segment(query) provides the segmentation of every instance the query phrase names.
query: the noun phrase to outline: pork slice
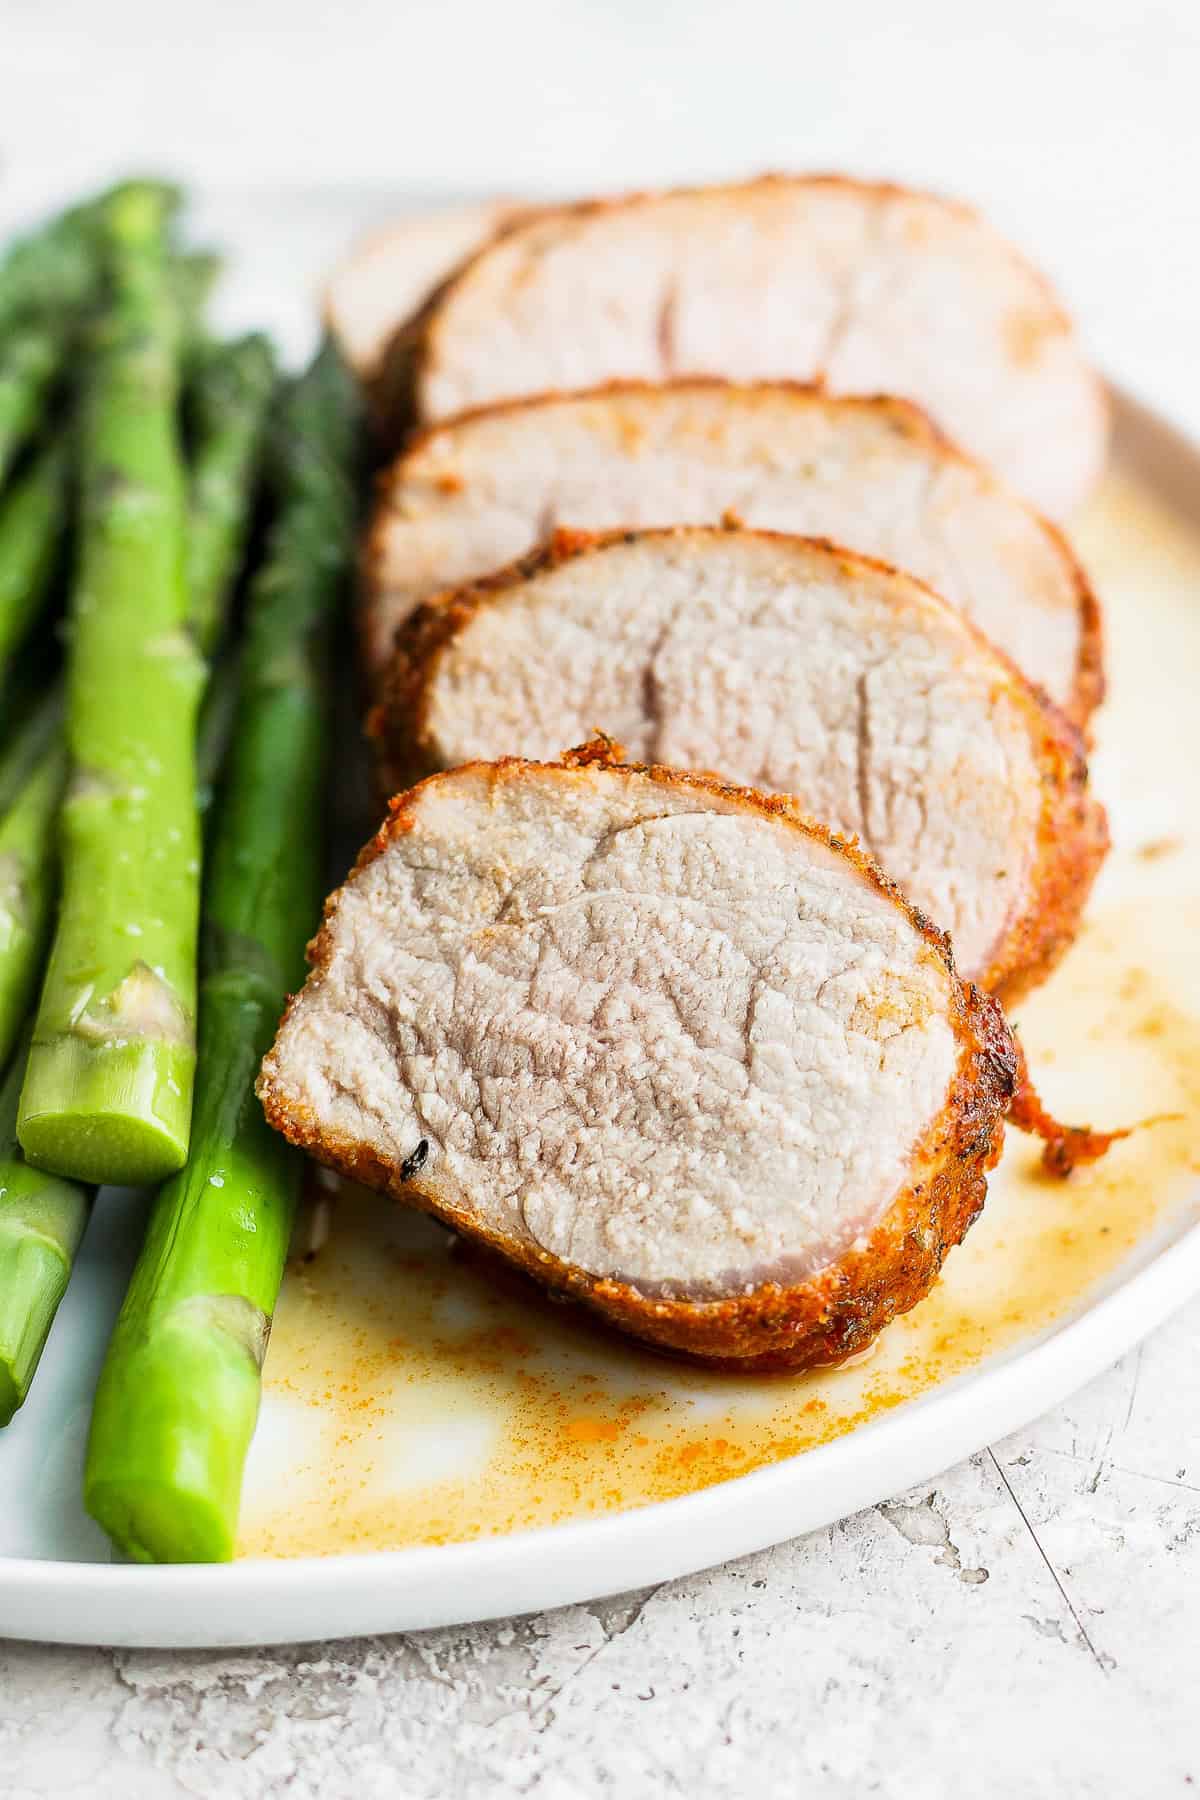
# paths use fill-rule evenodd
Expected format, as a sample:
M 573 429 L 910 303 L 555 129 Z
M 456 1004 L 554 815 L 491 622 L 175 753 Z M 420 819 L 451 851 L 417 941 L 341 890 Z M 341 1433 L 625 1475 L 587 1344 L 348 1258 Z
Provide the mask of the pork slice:
M 1090 793 L 1077 733 L 957 611 L 911 577 L 823 542 L 739 529 L 696 527 L 595 537 L 568 534 L 500 575 L 426 605 L 402 632 L 387 696 L 374 721 L 395 786 L 418 774 L 513 752 L 540 758 L 600 727 L 640 760 L 718 771 L 729 779 L 789 795 L 836 831 L 856 836 L 911 899 L 949 933 L 963 974 L 1010 999 L 1044 974 L 1068 945 L 1107 843 L 1104 812 Z
M 523 554 L 559 525 L 591 529 L 717 522 L 730 510 L 751 526 L 823 536 L 888 561 L 925 581 L 969 616 L 1078 722 L 1083 723 L 1103 691 L 1099 610 L 1088 581 L 1062 536 L 980 466 L 956 450 L 917 408 L 892 398 L 836 398 L 785 383 L 744 386 L 701 380 L 542 397 L 465 416 L 430 430 L 401 455 L 381 482 L 366 555 L 361 637 L 369 682 L 377 683 L 391 653 L 396 630 L 417 602 L 442 588 L 483 575 Z
M 657 194 L 543 210 L 491 241 L 446 282 L 397 342 L 382 383 L 400 427 L 526 394 L 634 378 L 655 381 L 705 372 L 741 380 L 789 378 L 820 381 L 830 392 L 894 392 L 924 405 L 944 428 L 1051 516 L 1065 516 L 1088 493 L 1103 463 L 1107 428 L 1104 392 L 1083 356 L 1072 325 L 1044 280 L 968 208 L 932 196 L 846 178 L 773 176 L 740 185 Z
M 396 331 L 420 308 L 435 288 L 497 230 L 519 212 L 518 203 L 510 199 L 495 198 L 409 214 L 370 234 L 354 248 L 329 278 L 324 295 L 325 319 L 349 364 L 362 379 L 371 380 L 378 374 L 384 354 Z
M 306 985 L 288 1009 L 258 1086 L 269 1122 L 320 1160 L 434 1214 L 552 1287 L 580 1297 L 623 1328 L 672 1349 L 744 1365 L 798 1366 L 845 1357 L 921 1296 L 981 1206 L 1015 1076 L 1014 1046 L 996 1007 L 957 979 L 946 945 L 865 857 L 769 797 L 661 769 L 613 767 L 592 748 L 550 767 L 511 759 L 434 777 L 404 796 L 327 909 Z

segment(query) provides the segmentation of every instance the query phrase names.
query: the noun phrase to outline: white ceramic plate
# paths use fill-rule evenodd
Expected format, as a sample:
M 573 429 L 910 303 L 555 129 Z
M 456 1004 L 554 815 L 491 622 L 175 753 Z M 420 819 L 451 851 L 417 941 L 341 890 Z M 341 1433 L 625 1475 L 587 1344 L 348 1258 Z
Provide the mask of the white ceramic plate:
M 876 1359 L 858 1370 L 760 1383 L 683 1370 L 616 1343 L 554 1309 L 490 1290 L 427 1224 L 394 1224 L 352 1202 L 318 1263 L 290 1276 L 270 1353 L 264 1416 L 248 1475 L 243 1559 L 229 1567 L 149 1569 L 115 1564 L 77 1497 L 90 1392 L 137 1241 L 140 1201 L 107 1194 L 95 1216 L 30 1403 L 0 1440 L 0 1633 L 40 1640 L 158 1646 L 241 1645 L 407 1629 L 527 1611 L 656 1582 L 815 1528 L 914 1484 L 1037 1416 L 1120 1355 L 1200 1286 L 1192 1101 L 1200 1091 L 1200 970 L 1195 952 L 1200 843 L 1190 782 L 1200 744 L 1189 698 L 1200 684 L 1200 454 L 1160 421 L 1119 399 L 1119 477 L 1080 529 L 1111 611 L 1116 693 L 1101 731 L 1097 780 L 1113 811 L 1115 848 L 1083 942 L 1021 1018 L 1032 1061 L 1059 1109 L 1113 1122 L 1171 1112 L 1065 1191 L 1034 1178 L 1028 1148 L 1014 1144 L 983 1217 L 932 1298 L 886 1334 Z M 306 348 L 316 273 L 358 225 L 395 209 L 390 196 L 273 196 L 212 203 L 205 211 L 240 259 L 228 315 L 272 324 L 295 354 Z

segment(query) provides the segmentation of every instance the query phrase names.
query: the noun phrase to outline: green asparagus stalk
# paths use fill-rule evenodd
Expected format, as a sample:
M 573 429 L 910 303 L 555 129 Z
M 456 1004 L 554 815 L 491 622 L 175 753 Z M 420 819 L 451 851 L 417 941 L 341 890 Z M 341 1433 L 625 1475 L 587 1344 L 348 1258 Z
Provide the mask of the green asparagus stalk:
M 27 1164 L 14 1132 L 28 1045 L 28 1033 L 0 1094 L 0 1425 L 6 1424 L 25 1399 L 66 1285 L 91 1205 L 92 1189 Z M 54 887 L 54 825 L 68 761 L 61 737 L 61 697 L 54 697 L 26 716 L 0 769 L 0 1062 L 8 1053 L 31 995 L 48 934 Z M 60 450 L 45 453 L 0 512 L 0 668 L 28 628 L 49 578 L 60 522 L 66 458 Z M 225 507 L 227 558 L 209 557 L 202 591 L 189 597 L 192 630 L 222 620 L 245 530 L 232 496 Z M 200 315 L 219 264 L 209 255 L 177 256 L 168 275 L 183 330 L 198 332 Z M 233 682 L 219 679 L 211 683 L 198 748 L 200 789 L 206 795 L 214 782 Z M 230 435 L 243 454 L 242 516 L 249 514 L 254 444 L 245 428 Z M 211 456 L 210 437 L 225 424 L 211 408 L 199 420 L 199 465 Z M 194 485 L 193 506 L 205 504 L 204 484 Z
M 82 509 L 80 558 L 74 584 L 68 664 L 67 734 L 73 769 L 62 811 L 63 895 L 19 1109 L 18 1136 L 29 1162 L 79 1181 L 139 1184 L 157 1181 L 183 1164 L 187 1153 L 195 1061 L 194 1025 L 199 882 L 199 838 L 195 773 L 195 724 L 205 670 L 187 626 L 184 474 L 176 427 L 179 374 L 178 320 L 169 287 L 168 203 L 159 189 L 135 184 L 117 191 L 104 207 L 104 244 L 110 291 L 93 354 L 81 436 Z
M 43 313 L 14 325 L 0 344 L 0 482 L 4 479 L 22 446 L 32 437 L 46 409 L 47 400 L 80 328 L 83 307 L 74 312 Z M 171 288 L 184 333 L 198 331 L 206 302 L 220 268 L 220 259 L 210 252 L 191 252 L 175 256 L 170 274 Z
M 90 305 L 96 294 L 98 269 L 98 239 L 103 233 L 107 208 L 124 194 L 139 193 L 155 204 L 167 219 L 177 211 L 182 197 L 177 189 L 156 180 L 135 180 L 69 208 L 12 243 L 0 259 L 0 332 L 8 332 L 18 320 L 78 311 Z
M 46 404 L 47 397 L 63 359 L 65 334 L 59 322 L 44 320 L 6 334 L 0 350 L 0 482 L 6 477 L 19 451 L 34 432 Z
M 12 245 L 0 263 L 0 480 L 42 416 L 48 393 L 64 364 L 81 321 L 98 296 L 100 271 L 100 242 L 106 210 L 116 197 L 126 192 L 152 196 L 164 212 L 175 213 L 180 195 L 161 183 L 136 182 L 68 209 Z M 211 284 L 214 259 L 194 255 L 177 258 L 175 279 L 181 295 L 199 307 Z
M 175 254 L 170 277 L 173 297 L 178 310 L 181 332 L 184 343 L 202 333 L 205 308 L 222 267 L 222 259 L 216 252 L 205 250 L 195 250 Z
M 7 1425 L 26 1397 L 57 1310 L 68 1283 L 74 1256 L 86 1225 L 92 1197 L 90 1189 L 28 1166 L 16 1140 L 15 1125 L 25 1061 L 25 1042 L 0 1087 L 0 1426 Z
M 244 551 L 252 510 L 250 502 L 262 447 L 275 378 L 275 359 L 268 340 L 256 334 L 237 341 L 206 346 L 193 365 L 189 398 L 197 442 L 192 464 L 188 572 L 192 629 L 203 654 L 210 656 L 222 636 L 229 596 Z
M 290 395 L 282 422 L 285 459 L 279 474 L 279 510 L 264 565 L 251 585 L 243 675 L 233 741 L 214 824 L 205 901 L 205 943 L 196 1121 L 188 1166 L 161 1189 L 96 1392 L 85 1474 L 85 1504 L 122 1550 L 142 1561 L 218 1561 L 233 1554 L 244 1463 L 258 1412 L 261 1367 L 292 1225 L 303 1162 L 266 1125 L 252 1088 L 288 990 L 301 975 L 304 943 L 319 910 L 321 865 L 314 815 L 319 812 L 327 743 L 327 631 L 351 569 L 354 514 L 352 475 L 356 438 L 353 392 L 336 354 L 327 347 Z
M 66 771 L 60 698 L 40 707 L 18 734 L 0 769 L 0 1065 L 32 996 L 49 928 L 54 882 L 54 825 Z M 26 1396 L 71 1272 L 75 1247 L 90 1206 L 91 1190 L 33 1169 L 0 1129 L 0 1425 L 5 1424 Z M 213 393 L 198 419 L 197 471 L 218 465 L 212 441 L 223 433 L 229 490 L 221 495 L 225 530 L 215 538 L 201 515 L 214 484 L 192 480 L 191 530 L 203 533 L 212 548 L 190 597 L 192 631 L 214 637 L 223 619 L 252 502 L 252 469 L 262 428 L 252 432 L 244 415 L 231 431 Z M 198 806 L 206 811 L 232 726 L 237 684 L 228 668 L 218 669 L 207 684 L 197 743 Z M 235 383 L 228 392 L 231 405 L 252 397 Z M 262 366 L 263 356 L 255 349 L 247 374 Z M 24 1056 L 13 1079 L 19 1092 Z M 13 1196 L 6 1212 L 2 1198 Z
M 61 733 L 62 697 L 53 692 L 35 708 L 17 734 L 0 767 L 0 1067 L 5 1066 L 31 1006 L 49 938 L 56 882 L 55 827 L 68 764 Z
M 34 625 L 49 594 L 62 537 L 67 493 L 67 459 L 64 446 L 60 443 L 43 452 L 0 503 L 0 673 L 6 673 Z
M 85 306 L 94 295 L 97 274 L 93 203 L 86 202 L 63 213 L 12 244 L 0 261 L 0 331 L 7 333 L 20 323 L 35 317 L 57 317 Z
M 16 1108 L 28 1049 L 28 1034 L 11 1071 L 11 1116 L 5 1126 L 5 1090 L 0 1090 L 0 1426 L 5 1425 L 26 1397 L 70 1276 L 75 1252 L 91 1206 L 92 1189 L 33 1168 L 25 1160 L 15 1137 Z M 23 779 L 16 747 L 0 768 L 0 810 L 17 794 L 13 815 L 0 821 L 0 1018 L 16 1018 L 16 1003 L 6 997 L 15 988 L 21 942 L 30 947 L 47 936 L 53 895 L 54 822 L 66 770 L 65 747 L 44 722 L 40 728 L 49 739 L 45 754 Z M 218 670 L 209 684 L 198 744 L 198 779 L 203 808 L 212 789 L 229 733 L 224 727 L 236 696 L 236 685 L 226 670 Z M 22 930 L 5 931 L 5 850 L 16 839 L 18 811 L 27 821 L 28 874 L 25 888 L 9 887 L 9 905 Z M 25 956 L 29 994 L 40 966 L 40 955 Z M 29 721 L 26 768 L 34 745 L 35 714 Z M 42 709 L 56 725 L 54 699 Z M 16 895 L 19 890 L 24 905 L 18 914 Z M 42 829 L 39 835 L 34 817 L 39 811 Z M 44 908 L 40 933 L 36 916 Z

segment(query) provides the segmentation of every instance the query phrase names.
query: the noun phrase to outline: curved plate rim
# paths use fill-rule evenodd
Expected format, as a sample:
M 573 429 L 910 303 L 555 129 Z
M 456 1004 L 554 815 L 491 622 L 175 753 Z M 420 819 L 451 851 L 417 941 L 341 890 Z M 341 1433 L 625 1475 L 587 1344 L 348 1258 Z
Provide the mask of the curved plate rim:
M 825 1445 L 692 1493 L 624 1512 L 457 1544 L 217 1565 L 156 1567 L 20 1558 L 0 1559 L 0 1635 L 44 1641 L 136 1647 L 234 1647 L 462 1624 L 594 1599 L 688 1574 L 826 1525 L 932 1476 L 1041 1415 L 1113 1362 L 1200 1289 L 1200 1224 L 1194 1224 L 1085 1310 L 1034 1340 Z

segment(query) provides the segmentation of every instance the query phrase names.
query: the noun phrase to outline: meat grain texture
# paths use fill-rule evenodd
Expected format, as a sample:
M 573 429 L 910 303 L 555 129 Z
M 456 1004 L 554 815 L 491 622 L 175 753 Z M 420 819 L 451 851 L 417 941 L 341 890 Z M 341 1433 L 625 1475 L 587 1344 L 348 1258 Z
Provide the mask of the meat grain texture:
M 1101 385 L 1083 357 L 1073 326 L 1044 279 L 970 209 L 937 197 L 846 178 L 769 176 L 749 183 L 629 197 L 540 210 L 501 232 L 450 277 L 395 340 L 381 380 L 381 403 L 395 433 L 495 401 L 556 389 L 583 389 L 606 381 L 714 374 L 742 381 L 787 378 L 818 382 L 831 393 L 897 393 L 922 405 L 953 436 L 1053 518 L 1067 515 L 1086 496 L 1103 466 L 1108 412 Z
M 667 770 L 612 766 L 598 745 L 550 766 L 510 758 L 433 777 L 394 802 L 390 817 L 328 906 L 306 986 L 289 1008 L 258 1085 L 270 1123 L 321 1161 L 435 1215 L 542 1282 L 658 1347 L 743 1368 L 796 1368 L 845 1358 L 921 1297 L 980 1209 L 1016 1075 L 1012 1040 L 995 1004 L 958 980 L 946 942 L 861 853 L 772 797 Z
M 795 385 L 683 380 L 666 386 L 619 385 L 583 394 L 552 394 L 471 413 L 422 433 L 381 478 L 364 561 L 361 637 L 369 683 L 375 686 L 388 662 L 397 630 L 421 599 L 501 567 L 562 527 L 589 529 L 716 523 L 731 512 L 750 526 L 827 537 L 914 574 L 963 611 L 1077 722 L 1083 724 L 1103 693 L 1100 616 L 1093 590 L 1062 536 L 981 466 L 956 449 L 919 409 L 901 400 L 837 398 Z
M 462 763 L 516 753 L 543 759 L 599 726 L 641 761 L 712 770 L 760 789 L 791 795 L 806 812 L 864 845 L 915 904 L 950 934 L 961 971 L 1010 1001 L 1045 974 L 1069 944 L 1108 842 L 1104 812 L 1090 791 L 1078 732 L 956 611 L 911 577 L 821 541 L 734 529 L 694 527 L 594 537 L 568 534 L 496 576 L 426 604 L 401 632 L 386 696 L 373 718 L 393 786 Z

